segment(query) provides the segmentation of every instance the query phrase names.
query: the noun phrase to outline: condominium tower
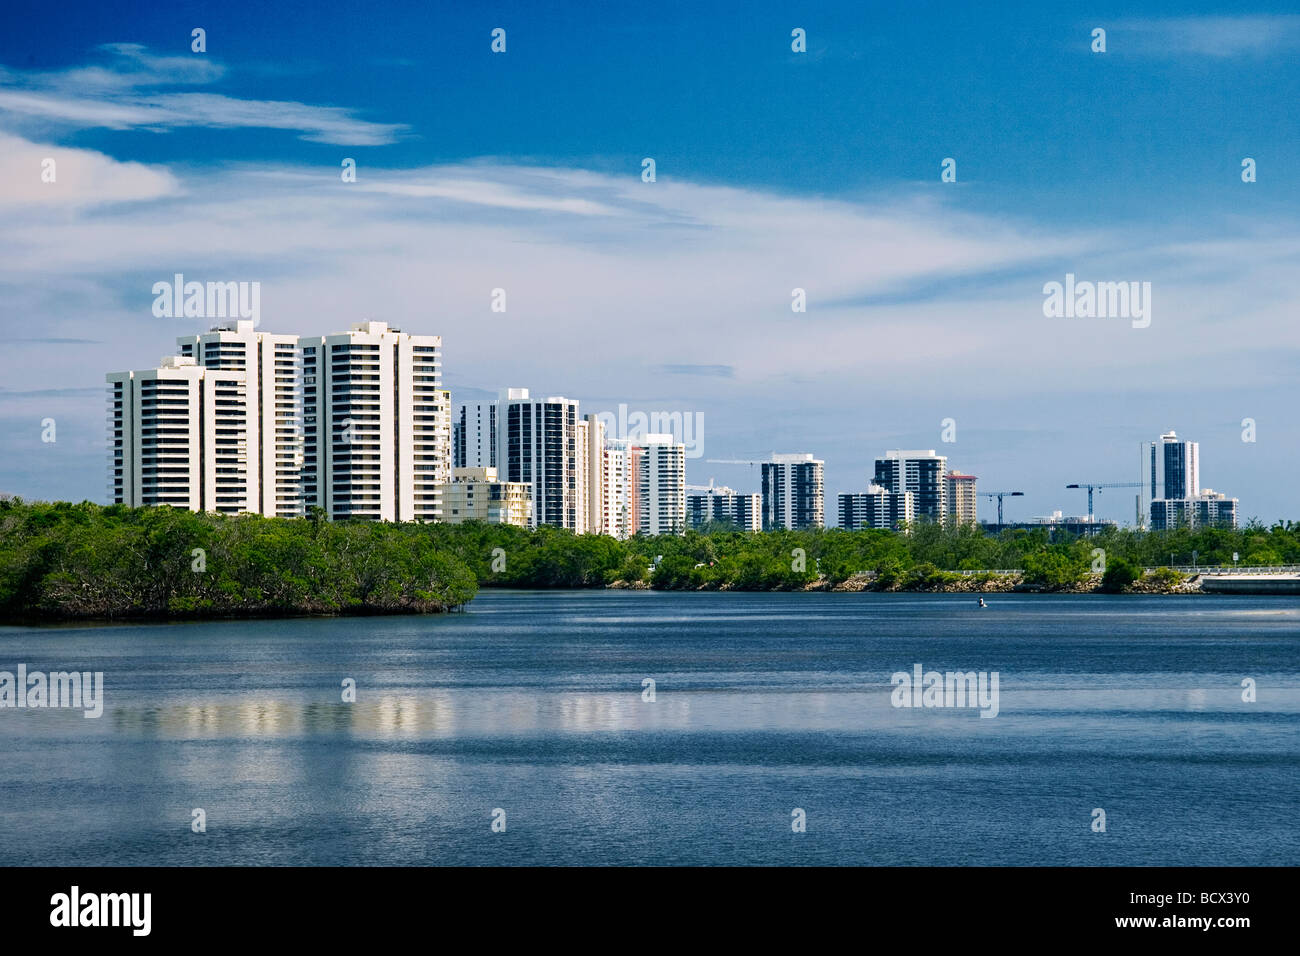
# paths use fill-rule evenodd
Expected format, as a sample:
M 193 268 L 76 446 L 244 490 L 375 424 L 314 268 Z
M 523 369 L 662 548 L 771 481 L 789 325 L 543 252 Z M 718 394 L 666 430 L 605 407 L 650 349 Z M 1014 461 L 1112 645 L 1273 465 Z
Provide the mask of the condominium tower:
M 249 412 L 245 371 L 199 367 L 190 356 L 165 357 L 157 369 L 107 374 L 110 465 L 109 496 L 112 503 L 135 507 L 169 505 L 177 508 L 233 514 L 257 509 L 261 498 L 249 456 Z
M 764 530 L 820 527 L 824 526 L 824 462 L 816 459 L 809 453 L 773 455 L 770 461 L 762 462 L 762 526 Z
M 1199 446 L 1197 442 L 1179 441 L 1174 430 L 1161 435 L 1159 441 L 1151 444 L 1151 498 L 1178 499 L 1193 498 L 1200 495 Z
M 638 531 L 645 535 L 680 534 L 686 530 L 685 463 L 685 445 L 674 441 L 672 434 L 647 434 L 643 442 L 644 456 L 638 475 L 639 518 Z
M 950 471 L 945 474 L 945 515 L 950 521 L 960 524 L 973 524 L 977 522 L 977 476 Z
M 440 388 L 441 337 L 429 335 L 410 335 L 376 320 L 356 324 L 347 332 L 301 339 L 303 386 L 303 489 L 305 505 L 322 507 L 332 519 L 361 518 L 392 521 L 437 521 L 442 515 L 440 486 L 451 481 L 449 394 Z
M 622 540 L 637 533 L 640 520 L 639 493 L 639 477 L 644 463 L 644 448 L 630 439 L 606 437 L 603 442 L 601 479 L 603 486 L 601 501 L 602 516 L 600 526 L 590 529 Z
M 248 510 L 270 516 L 292 517 L 303 514 L 301 486 L 302 445 L 300 361 L 298 335 L 255 331 L 253 320 L 233 320 L 214 326 L 209 333 L 177 337 L 178 354 L 193 359 L 198 366 L 209 369 L 237 370 L 245 373 L 244 400 L 247 406 L 247 468 L 249 491 Z
M 533 500 L 532 526 L 544 524 L 567 528 L 577 533 L 585 532 L 587 519 L 587 464 L 580 456 L 581 449 L 589 444 L 577 401 L 558 397 L 533 400 L 526 388 L 506 389 L 499 403 L 497 462 L 503 481 L 531 483 Z
M 912 491 L 914 498 L 915 515 L 919 518 L 923 516 L 937 523 L 942 522 L 947 514 L 947 457 L 938 455 L 932 450 L 888 450 L 884 457 L 875 460 L 874 484 L 895 492 Z

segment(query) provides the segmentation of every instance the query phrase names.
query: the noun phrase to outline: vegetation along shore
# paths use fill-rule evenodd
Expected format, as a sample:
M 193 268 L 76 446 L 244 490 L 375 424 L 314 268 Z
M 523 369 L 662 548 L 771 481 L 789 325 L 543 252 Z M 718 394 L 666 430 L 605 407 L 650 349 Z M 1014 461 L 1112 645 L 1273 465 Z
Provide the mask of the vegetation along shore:
M 206 617 L 439 612 L 462 608 L 482 586 L 533 589 L 618 587 L 675 590 L 1008 591 L 1176 593 L 1199 590 L 1199 579 L 1168 565 L 1232 566 L 1235 552 L 1243 566 L 1300 565 L 1300 522 L 1227 529 L 1140 532 L 1112 527 L 1089 539 L 1016 529 L 992 535 L 975 526 L 916 525 L 907 534 L 884 530 L 743 532 L 713 525 L 678 536 L 636 537 L 623 541 L 546 527 L 530 530 L 505 525 L 330 522 L 319 512 L 297 519 L 213 515 L 174 509 L 11 501 L 0 501 L 0 620 L 171 619 Z

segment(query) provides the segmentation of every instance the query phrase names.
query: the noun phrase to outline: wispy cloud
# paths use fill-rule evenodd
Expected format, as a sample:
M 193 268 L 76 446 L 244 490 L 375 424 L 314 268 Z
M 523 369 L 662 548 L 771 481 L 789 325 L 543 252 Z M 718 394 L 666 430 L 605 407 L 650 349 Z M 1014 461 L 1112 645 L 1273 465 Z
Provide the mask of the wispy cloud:
M 174 91 L 167 88 L 209 85 L 225 77 L 227 68 L 205 56 L 185 57 L 157 57 L 138 44 L 108 44 L 100 47 L 105 63 L 51 72 L 23 72 L 0 69 L 0 111 L 25 130 L 38 132 L 88 128 L 164 130 L 180 128 L 259 128 L 292 131 L 306 141 L 344 145 L 382 145 L 394 142 L 407 129 L 406 125 L 366 121 L 347 108 L 304 104 L 300 102 L 238 98 L 207 91 Z
M 734 367 L 727 365 L 699 365 L 677 364 L 668 364 L 659 366 L 660 370 L 668 374 L 695 376 L 703 376 L 725 378 L 732 378 L 734 374 Z
M 358 183 L 359 191 L 378 193 L 390 196 L 418 199 L 440 199 L 468 205 L 478 205 L 510 210 L 556 212 L 586 216 L 610 216 L 619 214 L 619 210 L 605 203 L 583 197 L 549 194 L 518 185 L 473 178 L 444 178 L 423 181 L 400 177 L 389 173 L 383 180 Z
M 61 388 L 16 390 L 5 388 L 0 388 L 0 401 L 17 398 L 46 397 L 70 397 L 96 395 L 102 396 L 105 388 L 99 387 L 66 387 Z
M 8 339 L 6 343 L 15 345 L 28 344 L 66 344 L 89 345 L 102 344 L 104 340 L 77 338 L 53 337 L 22 337 Z
M 1157 19 L 1126 19 L 1115 24 L 1111 31 L 1120 41 L 1111 40 L 1111 48 L 1116 52 L 1123 52 L 1126 34 L 1131 47 L 1141 53 L 1170 56 L 1175 55 L 1195 55 L 1219 58 L 1250 56 L 1262 57 L 1300 49 L 1300 15 L 1280 14 L 1165 18 Z

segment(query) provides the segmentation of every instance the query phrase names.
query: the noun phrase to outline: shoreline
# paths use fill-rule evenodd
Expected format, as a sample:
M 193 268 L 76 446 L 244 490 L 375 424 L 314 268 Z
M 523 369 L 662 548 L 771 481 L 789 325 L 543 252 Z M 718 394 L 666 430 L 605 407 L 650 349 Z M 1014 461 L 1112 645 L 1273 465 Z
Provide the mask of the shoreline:
M 751 589 L 705 585 L 695 588 L 655 588 L 644 582 L 630 583 L 619 581 L 605 586 L 610 589 L 715 592 L 739 591 L 749 593 L 767 591 L 790 593 L 808 592 L 827 593 L 951 593 L 1089 594 L 1126 595 L 1189 595 L 1210 593 L 1201 588 L 1202 576 L 1198 575 L 1185 580 L 1164 582 L 1141 580 L 1121 590 L 1108 590 L 1102 587 L 1102 574 L 1092 574 L 1082 581 L 1059 587 L 1025 582 L 1023 573 L 1014 574 L 976 573 L 958 575 L 953 572 L 940 572 L 942 579 L 913 582 L 893 580 L 882 583 L 877 572 L 866 572 L 833 584 L 824 578 L 797 587 L 757 588 Z
M 1056 588 L 1024 583 L 1019 575 L 996 575 L 986 579 L 972 573 L 970 581 L 948 582 L 915 586 L 877 586 L 873 574 L 862 574 L 833 585 L 823 579 L 802 587 L 747 589 L 731 587 L 655 588 L 643 581 L 632 584 L 621 581 L 585 588 L 522 588 L 514 586 L 483 586 L 479 592 L 513 591 L 525 594 L 567 591 L 658 591 L 662 593 L 710 593 L 933 594 L 990 594 L 1140 596 L 1182 596 L 1227 595 L 1261 597 L 1292 597 L 1296 595 L 1279 592 L 1251 592 L 1209 591 L 1201 587 L 1201 575 L 1169 587 L 1133 586 L 1121 591 L 1106 591 L 1100 585 L 1100 577 L 1074 585 Z M 167 625 L 221 621 L 225 622 L 396 617 L 438 617 L 470 611 L 472 600 L 465 605 L 437 611 L 423 611 L 403 609 L 332 612 L 308 611 L 267 614 L 231 613 L 167 615 L 146 614 L 111 616 L 46 616 L 0 621 L 0 627 L 59 628 L 127 626 L 142 624 Z

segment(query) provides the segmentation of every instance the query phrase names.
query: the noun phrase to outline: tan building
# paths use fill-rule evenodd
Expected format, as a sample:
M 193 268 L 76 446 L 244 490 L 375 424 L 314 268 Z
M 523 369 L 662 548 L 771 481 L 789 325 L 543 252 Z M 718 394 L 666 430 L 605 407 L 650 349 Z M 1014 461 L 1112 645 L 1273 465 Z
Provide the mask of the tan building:
M 945 474 L 946 494 L 946 514 L 948 519 L 960 524 L 977 522 L 976 511 L 977 497 L 976 484 L 977 480 L 975 476 L 952 471 Z
M 499 481 L 497 469 L 488 467 L 478 468 L 457 468 L 453 470 L 453 482 L 442 486 L 443 522 L 454 524 L 474 520 L 486 523 L 512 524 L 521 527 L 529 527 L 532 513 L 532 493 L 529 483 Z
M 586 514 L 585 532 L 592 534 L 612 534 L 606 525 L 610 502 L 606 501 L 607 485 L 605 474 L 606 460 L 604 451 L 605 445 L 605 425 L 597 415 L 586 415 L 583 420 L 583 427 L 580 431 L 580 464 L 585 462 L 586 474 L 585 478 Z

